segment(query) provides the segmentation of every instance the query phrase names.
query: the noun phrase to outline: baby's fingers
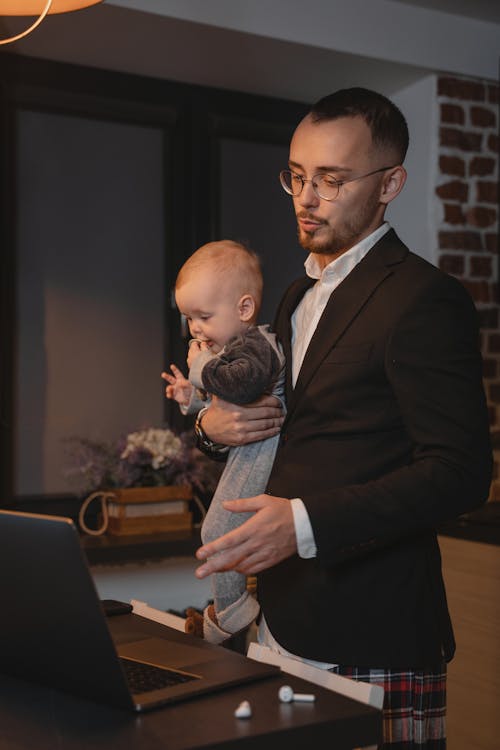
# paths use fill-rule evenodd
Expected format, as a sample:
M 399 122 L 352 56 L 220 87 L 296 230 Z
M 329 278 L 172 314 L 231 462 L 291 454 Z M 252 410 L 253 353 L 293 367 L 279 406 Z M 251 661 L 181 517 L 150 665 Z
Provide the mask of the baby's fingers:
M 170 368 L 176 377 L 184 377 L 184 375 L 183 374 L 175 364 L 172 364 L 171 363 Z

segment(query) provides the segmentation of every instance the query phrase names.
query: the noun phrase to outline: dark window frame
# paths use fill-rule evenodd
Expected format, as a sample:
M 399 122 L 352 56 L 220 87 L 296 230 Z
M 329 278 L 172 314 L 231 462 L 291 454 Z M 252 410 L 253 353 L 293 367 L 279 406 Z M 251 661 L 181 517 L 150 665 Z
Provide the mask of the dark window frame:
M 295 102 L 44 60 L 0 53 L 1 80 L 0 93 L 0 305 L 0 475 L 0 506 L 75 516 L 79 502 L 74 496 L 13 496 L 13 477 L 15 436 L 16 289 L 15 182 L 16 111 L 25 109 L 130 123 L 156 126 L 162 129 L 165 144 L 164 185 L 171 187 L 172 201 L 165 205 L 165 251 L 168 276 L 171 285 L 180 266 L 196 246 L 218 237 L 219 196 L 218 167 L 219 139 L 227 136 L 259 142 L 287 144 L 296 124 L 306 111 L 306 106 Z M 179 315 L 170 302 L 170 290 L 165 289 L 165 323 L 164 350 L 180 360 L 184 357 L 184 344 L 180 335 Z M 172 404 L 165 402 L 165 419 L 176 428 L 185 428 L 186 424 Z

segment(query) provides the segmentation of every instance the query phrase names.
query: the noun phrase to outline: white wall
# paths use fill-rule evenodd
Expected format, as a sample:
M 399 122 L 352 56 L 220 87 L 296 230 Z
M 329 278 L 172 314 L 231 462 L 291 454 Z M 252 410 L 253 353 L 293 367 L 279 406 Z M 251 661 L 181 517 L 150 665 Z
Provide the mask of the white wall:
M 392 99 L 406 117 L 410 133 L 410 144 L 405 162 L 408 178 L 403 191 L 389 207 L 386 217 L 394 227 L 404 242 L 415 252 L 435 264 L 437 255 L 433 217 L 431 207 L 433 206 L 435 166 L 437 157 L 437 138 L 436 103 L 435 98 L 436 76 L 430 75 L 392 95 Z
M 497 79 L 500 25 L 388 0 L 310 0 L 306 3 L 301 0 L 220 0 L 168 0 L 110 0 L 111 5 L 135 9 L 209 25 L 312 46 L 424 67 L 430 70 L 440 70 Z

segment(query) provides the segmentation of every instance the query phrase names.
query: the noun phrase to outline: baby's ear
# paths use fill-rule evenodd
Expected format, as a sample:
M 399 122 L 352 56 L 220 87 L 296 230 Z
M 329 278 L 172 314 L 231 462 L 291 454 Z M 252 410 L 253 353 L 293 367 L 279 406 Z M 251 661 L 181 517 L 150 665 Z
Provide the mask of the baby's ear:
M 244 294 L 240 299 L 238 303 L 238 309 L 240 321 L 244 322 L 248 322 L 252 320 L 255 316 L 256 306 L 254 298 L 249 294 Z

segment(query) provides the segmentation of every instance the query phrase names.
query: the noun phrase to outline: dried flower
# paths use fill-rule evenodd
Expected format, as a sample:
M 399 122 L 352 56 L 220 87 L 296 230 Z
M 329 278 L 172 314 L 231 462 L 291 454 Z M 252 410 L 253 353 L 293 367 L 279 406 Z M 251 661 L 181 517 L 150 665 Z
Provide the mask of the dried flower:
M 86 438 L 72 437 L 66 440 L 67 467 L 65 474 L 79 492 L 84 494 L 101 489 L 122 488 L 136 486 L 159 486 L 175 484 L 190 484 L 194 490 L 204 495 L 213 494 L 219 477 L 221 467 L 208 459 L 195 447 L 192 433 L 188 432 L 177 435 L 168 428 L 150 428 L 130 433 L 115 443 L 94 441 Z
M 181 439 L 174 434 L 171 430 L 167 429 L 149 428 L 151 429 L 130 433 L 127 437 L 127 441 L 126 446 L 120 457 L 124 460 L 130 460 L 131 456 L 142 454 L 154 470 L 160 469 L 168 465 L 169 462 L 177 460 L 181 457 L 183 448 Z

